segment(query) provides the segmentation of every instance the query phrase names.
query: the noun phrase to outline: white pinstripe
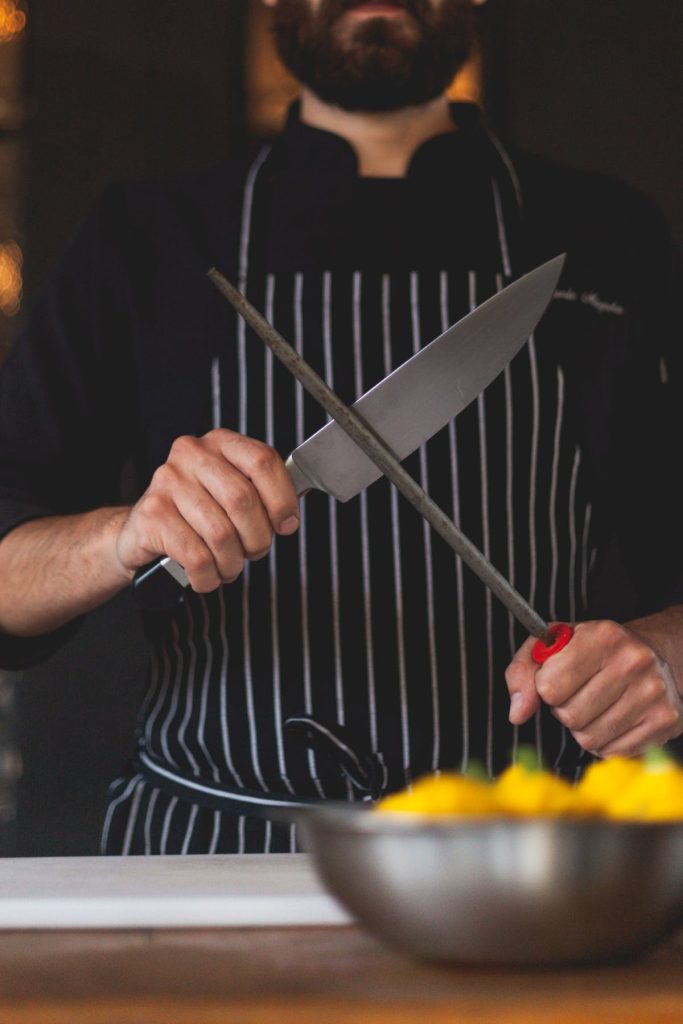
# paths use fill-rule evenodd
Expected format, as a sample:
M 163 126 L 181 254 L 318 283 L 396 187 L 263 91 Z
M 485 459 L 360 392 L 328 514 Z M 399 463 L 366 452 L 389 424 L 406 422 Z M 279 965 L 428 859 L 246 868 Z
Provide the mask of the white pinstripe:
M 478 394 L 477 403 L 480 461 L 480 479 L 482 510 L 482 530 L 483 552 L 486 559 L 490 562 L 490 529 L 488 483 L 488 465 L 485 393 Z M 492 618 L 492 596 L 489 589 L 485 587 L 487 675 L 487 723 L 486 746 L 486 763 L 488 776 L 493 777 L 493 641 Z M 476 272 L 469 272 L 469 307 L 472 312 L 477 306 L 478 285 Z
M 126 788 L 120 795 L 109 803 L 102 832 L 101 843 L 101 851 L 103 854 L 106 850 L 111 823 L 115 809 L 128 798 L 137 784 L 144 778 L 138 773 L 130 779 Z
M 335 497 L 329 496 L 328 501 L 330 529 L 329 527 L 331 562 L 331 590 L 333 618 L 333 631 L 335 686 L 338 724 L 343 726 L 345 722 L 340 621 L 339 594 L 339 567 L 337 517 L 337 505 Z M 332 355 L 331 294 L 331 273 L 325 272 L 323 276 L 323 333 L 325 380 L 330 388 L 334 390 L 334 379 Z
M 492 132 L 488 131 L 487 133 L 492 143 L 498 152 L 507 170 L 512 183 L 518 208 L 522 210 L 524 205 L 521 187 L 515 168 L 507 152 L 498 138 Z
M 549 506 L 549 515 L 551 554 L 551 570 L 549 600 L 550 619 L 557 619 L 557 582 L 559 563 L 557 523 L 557 495 L 561 436 L 564 406 L 564 375 L 560 366 L 557 366 L 557 393 L 556 420 L 554 433 L 552 469 Z
M 140 781 L 136 787 L 133 796 L 127 822 L 121 854 L 123 856 L 129 855 L 131 845 L 138 814 L 141 798 L 145 788 L 145 781 Z
M 431 530 L 428 523 L 424 519 L 422 524 L 426 579 L 426 598 L 428 621 L 428 635 L 431 683 L 433 740 L 432 747 L 432 772 L 438 767 L 440 752 L 440 704 L 437 653 L 436 647 L 433 575 L 432 544 Z M 417 273 L 412 272 L 410 276 L 410 291 L 412 324 L 413 352 L 417 353 L 422 346 L 419 312 L 419 286 Z M 429 493 L 429 480 L 426 445 L 422 445 L 419 451 L 420 473 L 420 483 L 424 491 Z
M 249 171 L 245 182 L 240 233 L 238 287 L 240 291 L 244 291 L 246 287 L 249 258 L 249 247 L 251 232 L 251 221 L 255 184 L 260 170 L 270 151 L 271 146 L 264 146 L 260 150 Z
M 145 819 L 144 831 L 145 855 L 152 855 L 152 850 L 151 826 L 155 807 L 160 793 L 159 789 L 154 787 L 150 796 Z
M 284 748 L 282 720 L 282 710 L 278 606 L 278 583 L 276 542 L 274 538 L 269 554 L 271 630 L 273 687 L 273 705 L 275 733 L 279 774 L 285 786 L 291 794 L 294 791 L 288 777 Z M 267 348 L 265 355 L 266 443 L 273 446 L 275 442 L 274 429 L 273 390 L 273 352 Z M 274 299 L 275 279 L 270 273 L 267 277 L 265 318 L 274 326 Z
M 465 623 L 464 590 L 464 581 L 462 560 L 454 554 L 456 578 L 461 702 L 462 757 L 461 772 L 465 772 L 469 765 L 470 738 L 469 729 L 469 693 L 467 659 L 467 643 Z M 460 527 L 460 504 L 456 420 L 451 420 L 448 425 L 453 513 L 453 522 Z M 450 325 L 448 283 L 448 275 L 442 271 L 440 278 L 441 327 L 443 333 Z
M 505 404 L 506 408 L 506 508 L 508 561 L 507 568 L 509 581 L 514 588 L 516 575 L 514 529 L 514 497 L 513 474 L 513 436 L 514 426 L 513 403 L 511 372 L 508 364 L 504 369 Z M 515 632 L 515 617 L 509 612 L 508 617 L 508 634 L 510 654 L 511 659 L 516 652 L 517 646 Z M 512 746 L 511 761 L 516 764 L 519 744 L 519 726 L 515 724 L 512 728 Z M 502 279 L 498 275 L 497 280 L 498 291 L 502 289 Z
M 208 709 L 208 697 L 213 668 L 213 648 L 209 636 L 209 617 L 206 599 L 203 595 L 199 595 L 203 616 L 202 638 L 206 655 L 206 659 L 202 682 L 200 705 L 197 733 L 197 741 L 215 781 L 218 782 L 220 778 L 220 771 L 207 747 L 205 737 L 206 722 Z M 194 627 L 193 616 L 188 602 L 188 616 L 190 620 L 190 636 L 192 636 Z
M 494 178 L 491 178 L 491 186 L 493 195 L 495 211 L 498 229 L 498 237 L 504 273 L 508 277 L 512 275 L 512 270 L 510 260 L 507 236 L 502 209 L 502 205 L 499 187 Z
M 372 598 L 367 491 L 363 490 L 360 495 L 361 545 L 366 653 L 366 666 L 368 685 L 368 705 L 371 743 L 372 751 L 376 754 L 378 747 L 376 692 L 374 665 L 374 649 L 372 625 Z M 363 394 L 362 329 L 360 312 L 361 298 L 361 275 L 356 271 L 353 276 L 353 333 L 355 388 L 356 399 Z
M 214 429 L 220 428 L 222 424 L 222 410 L 221 387 L 220 364 L 218 357 L 214 357 L 211 366 L 211 394 L 212 416 L 212 425 Z
M 250 626 L 250 563 L 246 562 L 242 576 L 242 618 L 244 661 L 244 680 L 251 754 L 253 770 L 258 783 L 265 791 L 266 787 L 261 770 L 258 746 L 258 734 L 254 703 Z M 258 174 L 269 152 L 270 147 L 263 147 L 251 167 L 245 183 L 240 238 L 238 280 L 239 291 L 246 292 L 249 259 L 249 248 L 254 190 Z M 242 317 L 236 314 L 237 322 L 239 395 L 239 434 L 247 436 L 247 416 L 248 382 L 246 352 L 246 324 Z
M 529 602 L 533 608 L 536 602 L 537 572 L 536 523 L 536 498 L 537 488 L 540 404 L 538 374 L 534 334 L 529 339 L 529 352 L 532 389 L 533 416 L 529 506 L 530 571 L 530 593 Z M 536 749 L 539 762 L 542 758 L 542 737 L 541 716 L 539 708 L 535 716 Z
M 178 798 L 174 796 L 169 802 L 164 818 L 162 829 L 160 845 L 160 854 L 165 855 L 167 851 L 167 847 L 168 839 L 172 817 L 178 802 Z
M 173 694 L 169 708 L 160 731 L 160 742 L 162 750 L 169 753 L 169 759 L 173 764 L 174 762 L 170 755 L 168 744 L 168 736 L 170 725 L 176 713 L 180 697 L 180 693 L 182 658 L 178 644 L 177 627 L 175 617 L 171 622 L 173 641 L 173 647 L 177 657 L 175 679 L 173 689 Z
M 152 749 L 152 737 L 153 727 L 161 709 L 165 704 L 167 692 L 170 685 L 170 672 L 171 674 L 170 661 L 167 651 L 163 647 L 162 654 L 164 665 L 163 681 L 159 691 L 156 703 L 145 724 L 145 735 L 148 748 Z M 178 767 L 169 750 L 166 737 L 160 734 L 160 743 L 163 752 L 168 761 Z M 158 667 L 158 662 L 159 654 L 155 648 L 153 655 L 153 661 Z
M 570 537 L 569 580 L 569 597 L 570 621 L 574 622 L 576 618 L 576 567 L 577 545 L 576 522 L 576 494 L 578 475 L 581 459 L 581 449 L 576 446 L 571 476 L 570 489 L 569 525 Z
M 587 609 L 588 603 L 588 548 L 592 510 L 590 502 L 586 507 L 583 532 L 582 543 L 581 572 L 581 590 L 583 606 L 584 610 Z
M 189 603 L 185 602 L 185 606 L 188 623 L 188 633 L 187 637 L 190 654 L 188 669 L 185 674 L 187 681 L 185 708 L 185 713 L 177 733 L 178 740 L 191 766 L 193 772 L 197 775 L 201 774 L 199 766 L 185 739 L 187 728 L 192 714 L 194 697 L 194 671 L 196 663 L 196 649 L 193 638 L 193 619 Z M 179 645 L 179 632 L 175 620 L 173 626 L 174 642 L 179 658 L 179 664 L 182 665 L 182 658 Z M 181 670 L 179 669 L 178 679 L 180 680 Z
M 218 591 L 220 614 L 221 661 L 220 670 L 220 716 L 222 745 L 226 764 L 237 785 L 242 789 L 244 785 L 241 775 L 235 769 L 231 751 L 229 724 L 227 706 L 228 672 L 229 648 L 226 627 L 226 613 L 224 593 L 222 586 Z
M 212 835 L 207 853 L 210 855 L 214 854 L 217 850 L 220 838 L 221 826 L 221 813 L 218 811 L 214 811 L 213 815 L 214 819 L 214 825 Z
M 530 476 L 529 511 L 530 565 L 530 588 L 529 603 L 534 607 L 536 600 L 537 570 L 536 529 L 536 499 L 539 437 L 539 420 L 540 408 L 538 374 L 534 338 L 532 333 L 529 342 L 529 353 L 532 390 L 533 416 Z
M 190 845 L 194 830 L 194 827 L 199 810 L 199 806 L 194 803 L 191 807 L 187 828 L 181 850 L 181 855 L 187 855 Z
M 306 715 L 313 715 L 309 623 L 306 504 L 303 499 L 300 503 L 300 522 L 298 536 L 299 569 L 301 592 L 301 607 L 304 701 Z M 303 287 L 303 277 L 301 273 L 296 273 L 294 285 L 294 322 L 295 348 L 298 354 L 303 357 L 303 318 L 302 309 Z M 295 385 L 295 432 L 297 446 L 304 442 L 304 397 L 303 386 L 296 380 Z M 326 797 L 319 780 L 315 752 L 309 748 L 307 752 L 309 770 L 317 791 L 321 798 Z
M 150 660 L 151 668 L 148 684 L 146 690 L 144 699 L 140 707 L 138 716 L 140 721 L 147 721 L 147 712 L 152 703 L 153 698 L 156 697 L 158 703 L 161 688 L 160 681 L 160 667 L 157 648 L 153 647 Z
M 408 708 L 405 651 L 402 570 L 400 551 L 400 524 L 398 502 L 398 493 L 394 485 L 390 485 L 390 497 L 392 528 L 392 541 L 394 572 L 394 588 L 396 607 L 396 623 L 402 746 L 404 776 L 407 784 L 410 780 L 410 740 L 408 724 Z M 393 368 L 393 362 L 391 346 L 390 289 L 390 277 L 385 274 L 382 278 L 382 313 L 384 369 L 386 376 Z

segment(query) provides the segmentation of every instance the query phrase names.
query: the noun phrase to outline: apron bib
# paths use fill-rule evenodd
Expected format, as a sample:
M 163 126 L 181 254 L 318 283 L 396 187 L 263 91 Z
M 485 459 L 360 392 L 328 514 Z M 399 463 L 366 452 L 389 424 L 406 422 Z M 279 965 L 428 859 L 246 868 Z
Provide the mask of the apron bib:
M 263 820 L 274 805 L 321 799 L 364 799 L 405 785 L 418 775 L 443 768 L 465 770 L 475 760 L 492 776 L 513 758 L 519 742 L 535 744 L 547 764 L 570 774 L 579 768 L 585 754 L 546 709 L 521 729 L 509 725 L 504 669 L 527 634 L 384 478 L 346 504 L 314 491 L 301 500 L 301 526 L 295 537 L 277 539 L 266 559 L 247 564 L 240 580 L 209 595 L 188 594 L 154 648 L 151 683 L 140 719 L 138 763 L 132 773 L 113 784 L 102 849 L 112 852 L 194 852 L 296 849 L 294 831 Z M 405 463 L 407 470 L 517 589 L 547 618 L 576 620 L 584 609 L 591 558 L 591 509 L 583 484 L 580 453 L 565 415 L 563 368 L 537 337 L 530 341 L 482 395 Z M 499 228 L 497 267 L 459 271 L 266 273 L 253 269 L 251 228 L 258 176 L 268 156 L 263 150 L 246 179 L 237 286 L 348 404 L 506 283 L 511 269 L 498 188 L 492 186 Z M 216 355 L 211 369 L 212 425 L 264 440 L 284 456 L 327 421 L 324 413 L 238 317 L 233 335 Z

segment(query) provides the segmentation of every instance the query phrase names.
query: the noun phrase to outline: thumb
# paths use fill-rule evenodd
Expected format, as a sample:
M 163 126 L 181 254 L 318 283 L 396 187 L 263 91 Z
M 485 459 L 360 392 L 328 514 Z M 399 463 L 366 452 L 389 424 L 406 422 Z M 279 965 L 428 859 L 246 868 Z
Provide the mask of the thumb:
M 506 682 L 510 696 L 510 704 L 509 721 L 513 724 L 522 724 L 532 717 L 539 708 L 541 701 L 536 689 L 536 674 L 538 666 L 531 657 L 531 650 L 536 638 L 531 638 L 517 652 L 505 673 Z

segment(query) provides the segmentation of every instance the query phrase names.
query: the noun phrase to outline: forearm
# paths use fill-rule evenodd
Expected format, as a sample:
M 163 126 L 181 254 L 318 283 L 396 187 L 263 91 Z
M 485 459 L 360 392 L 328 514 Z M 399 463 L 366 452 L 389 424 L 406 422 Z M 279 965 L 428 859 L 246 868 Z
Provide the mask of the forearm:
M 660 612 L 627 623 L 626 625 L 650 646 L 655 652 L 670 667 L 679 694 L 683 697 L 683 605 L 679 604 L 667 608 Z
M 28 522 L 14 529 L 0 541 L 0 632 L 22 637 L 37 636 L 51 631 L 104 603 L 127 585 L 133 575 L 118 560 L 116 543 L 121 527 L 129 512 L 129 508 L 104 508 L 77 515 L 42 518 Z

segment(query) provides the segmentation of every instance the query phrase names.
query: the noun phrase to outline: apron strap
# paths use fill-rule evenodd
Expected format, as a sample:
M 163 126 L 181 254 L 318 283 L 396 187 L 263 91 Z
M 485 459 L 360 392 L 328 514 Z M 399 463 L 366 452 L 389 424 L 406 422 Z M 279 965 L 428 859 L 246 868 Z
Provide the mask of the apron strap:
M 322 803 L 319 799 L 293 798 L 288 795 L 239 789 L 228 789 L 212 781 L 184 774 L 157 761 L 144 750 L 137 753 L 134 769 L 151 784 L 163 792 L 186 802 L 224 813 L 270 820 L 282 820 L 288 811 Z

